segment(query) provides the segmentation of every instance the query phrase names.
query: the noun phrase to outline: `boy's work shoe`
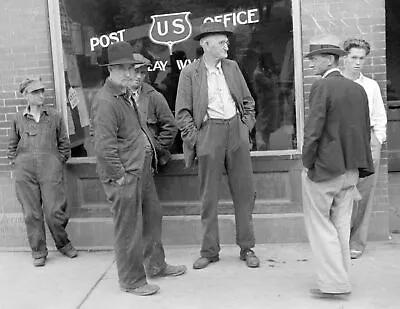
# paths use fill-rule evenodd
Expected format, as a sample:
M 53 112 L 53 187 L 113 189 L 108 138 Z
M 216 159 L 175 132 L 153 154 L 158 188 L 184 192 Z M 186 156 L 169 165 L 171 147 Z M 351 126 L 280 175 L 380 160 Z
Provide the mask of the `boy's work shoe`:
M 351 292 L 347 292 L 331 293 L 322 292 L 320 289 L 310 289 L 310 291 L 309 291 L 312 297 L 319 298 L 340 298 L 344 296 L 347 296 L 351 294 Z
M 202 269 L 206 267 L 211 263 L 213 263 L 219 261 L 219 255 L 212 257 L 201 257 L 196 260 L 193 265 L 193 268 L 196 269 Z
M 140 296 L 145 296 L 152 295 L 158 292 L 160 288 L 159 287 L 159 286 L 146 283 L 145 285 L 135 288 L 121 288 L 121 290 L 125 292 L 134 294 Z
M 74 258 L 78 256 L 78 254 L 77 250 L 73 247 L 71 243 L 67 244 L 67 245 L 60 249 L 59 250 L 62 254 L 70 258 Z
M 45 266 L 46 261 L 46 257 L 41 257 L 39 258 L 34 258 L 33 261 L 33 265 L 36 267 L 40 267 Z
M 254 251 L 250 249 L 240 250 L 240 260 L 245 261 L 247 266 L 251 268 L 256 268 L 260 266 L 260 262 L 259 258 L 255 255 Z
M 175 265 L 177 266 L 166 264 L 166 267 L 158 273 L 155 275 L 150 277 L 159 277 L 178 276 L 182 275 L 186 272 L 187 268 L 185 265 Z
M 357 259 L 361 257 L 363 253 L 363 251 L 354 249 L 351 249 L 350 251 L 351 259 Z

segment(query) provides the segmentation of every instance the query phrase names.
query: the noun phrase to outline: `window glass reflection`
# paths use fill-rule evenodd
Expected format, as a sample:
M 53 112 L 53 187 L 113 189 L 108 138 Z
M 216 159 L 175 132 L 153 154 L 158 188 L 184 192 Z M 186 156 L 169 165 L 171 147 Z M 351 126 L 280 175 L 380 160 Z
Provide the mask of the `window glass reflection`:
M 294 68 L 291 0 L 259 0 L 255 1 L 243 0 L 155 0 L 151 1 L 135 0 L 125 1 L 103 0 L 60 0 L 61 27 L 63 45 L 68 117 L 68 123 L 73 150 L 73 156 L 93 156 L 90 123 L 90 109 L 94 95 L 103 84 L 108 74 L 107 69 L 98 65 L 106 62 L 106 46 L 120 40 L 128 41 L 134 48 L 135 52 L 140 53 L 153 62 L 148 71 L 147 82 L 164 95 L 170 108 L 174 112 L 178 79 L 182 68 L 201 56 L 202 51 L 197 42 L 190 38 L 203 22 L 214 20 L 223 22 L 235 34 L 229 41 L 229 58 L 237 61 L 256 102 L 256 127 L 251 133 L 252 151 L 296 149 L 296 117 L 294 97 Z M 182 145 L 179 134 L 171 152 L 182 153 Z

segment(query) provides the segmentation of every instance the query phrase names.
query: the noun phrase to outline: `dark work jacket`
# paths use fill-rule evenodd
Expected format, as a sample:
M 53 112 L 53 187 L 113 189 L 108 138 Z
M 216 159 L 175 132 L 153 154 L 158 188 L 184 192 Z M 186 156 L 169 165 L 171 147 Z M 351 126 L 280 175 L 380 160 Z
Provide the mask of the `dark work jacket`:
M 101 180 L 106 182 L 118 180 L 126 173 L 134 174 L 139 176 L 143 170 L 145 155 L 146 136 L 143 133 L 145 126 L 144 120 L 140 118 L 140 114 L 136 107 L 131 106 L 125 97 L 121 89 L 115 86 L 108 78 L 103 87 L 99 90 L 94 99 L 92 108 L 94 137 L 94 145 L 97 162 L 97 171 Z
M 308 176 L 312 181 L 319 182 L 331 179 L 343 174 L 347 171 L 358 169 L 360 177 L 366 177 L 374 172 L 373 164 L 370 147 L 370 125 L 368 99 L 363 87 L 344 77 L 337 71 L 333 71 L 324 78 L 315 82 L 312 86 L 309 99 L 310 107 L 309 114 L 304 131 L 304 142 L 302 154 L 303 165 L 308 169 Z
M 173 114 L 172 113 L 164 96 L 147 83 L 143 83 L 138 101 L 139 109 L 143 117 L 147 122 L 147 126 L 151 134 L 152 141 L 156 151 L 159 163 L 161 166 L 166 164 L 172 155 L 169 150 L 173 143 L 178 131 Z

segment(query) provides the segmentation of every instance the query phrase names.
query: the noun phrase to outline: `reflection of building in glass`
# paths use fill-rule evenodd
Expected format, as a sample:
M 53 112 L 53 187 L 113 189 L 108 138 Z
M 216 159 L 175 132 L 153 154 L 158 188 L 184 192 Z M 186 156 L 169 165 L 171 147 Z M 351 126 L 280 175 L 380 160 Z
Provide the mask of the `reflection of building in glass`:
M 251 133 L 252 151 L 263 150 L 292 149 L 296 147 L 294 91 L 293 72 L 293 46 L 291 1 L 275 0 L 247 1 L 243 0 L 227 1 L 206 1 L 198 4 L 196 1 L 164 0 L 144 2 L 138 7 L 137 2 L 102 0 L 101 7 L 91 2 L 83 2 L 76 0 L 62 0 L 67 23 L 63 30 L 70 29 L 71 39 L 63 39 L 64 53 L 76 59 L 77 69 L 81 82 L 79 86 L 82 90 L 89 111 L 93 95 L 103 83 L 108 74 L 107 68 L 97 66 L 106 62 L 106 46 L 118 40 L 128 41 L 137 53 L 141 53 L 152 62 L 148 75 L 148 82 L 165 96 L 170 108 L 174 112 L 177 87 L 181 69 L 202 55 L 198 42 L 190 39 L 174 44 L 171 55 L 168 46 L 157 44 L 151 41 L 149 34 L 152 24 L 152 15 L 169 14 L 181 18 L 180 12 L 190 12 L 189 19 L 194 35 L 204 20 L 218 20 L 224 22 L 235 34 L 230 39 L 228 57 L 237 61 L 242 71 L 249 88 L 256 101 L 257 124 Z M 185 23 L 179 22 L 177 27 L 172 24 L 173 18 L 168 17 L 162 26 L 162 33 L 158 33 L 159 38 L 168 29 L 178 32 Z M 85 128 L 81 139 L 90 153 L 90 135 Z M 173 152 L 181 152 L 181 142 L 177 139 Z M 67 74 L 72 72 L 71 61 L 65 62 Z
M 256 68 L 253 73 L 253 83 L 256 96 L 256 150 L 269 150 L 270 146 L 270 135 L 279 128 L 280 124 L 279 105 L 279 97 L 278 93 L 279 79 L 275 69 L 275 64 L 271 52 L 264 52 L 259 56 L 259 60 Z

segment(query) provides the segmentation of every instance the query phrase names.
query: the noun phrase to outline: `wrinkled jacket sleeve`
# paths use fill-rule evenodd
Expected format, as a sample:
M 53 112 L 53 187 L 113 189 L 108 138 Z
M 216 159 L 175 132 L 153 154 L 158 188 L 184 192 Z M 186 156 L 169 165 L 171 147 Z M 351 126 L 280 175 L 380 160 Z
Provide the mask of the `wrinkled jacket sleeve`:
M 255 124 L 255 102 L 248 88 L 247 84 L 239 67 L 237 63 L 235 61 L 235 65 L 240 84 L 243 103 L 243 122 L 246 124 L 250 131 L 252 130 Z
M 328 100 L 327 96 L 326 89 L 322 80 L 319 80 L 313 84 L 310 92 L 309 103 L 310 108 L 309 110 L 309 114 L 304 130 L 304 141 L 302 155 L 303 166 L 308 169 L 312 169 L 316 160 L 319 142 L 326 120 L 326 116 L 328 108 Z
M 14 161 L 16 156 L 16 153 L 18 145 L 20 138 L 20 134 L 18 129 L 16 117 L 18 117 L 18 115 L 17 114 L 15 118 L 12 122 L 11 128 L 10 129 L 9 142 L 7 156 L 11 161 Z
M 155 104 L 155 108 L 157 120 L 157 124 L 159 131 L 158 136 L 155 136 L 156 141 L 161 147 L 165 149 L 169 149 L 172 145 L 177 134 L 178 130 L 176 124 L 175 119 L 169 107 L 167 102 L 162 94 L 158 93 L 154 96 Z
M 65 162 L 70 158 L 71 154 L 71 150 L 69 137 L 66 128 L 65 124 L 60 114 L 56 112 L 57 128 L 57 144 L 59 152 L 62 158 L 62 161 Z
M 102 165 L 108 178 L 112 180 L 117 180 L 124 176 L 125 171 L 119 156 L 118 141 L 117 133 L 118 131 L 118 120 L 116 111 L 109 102 L 101 99 L 97 99 L 97 102 L 94 103 L 96 107 L 93 111 L 94 113 L 95 150 L 98 163 Z
M 190 73 L 186 68 L 182 70 L 179 78 L 175 111 L 176 109 L 176 119 L 178 128 L 181 132 L 182 140 L 189 146 L 193 148 L 196 143 L 197 137 L 197 129 L 194 122 L 193 113 L 193 96 L 192 79 Z

